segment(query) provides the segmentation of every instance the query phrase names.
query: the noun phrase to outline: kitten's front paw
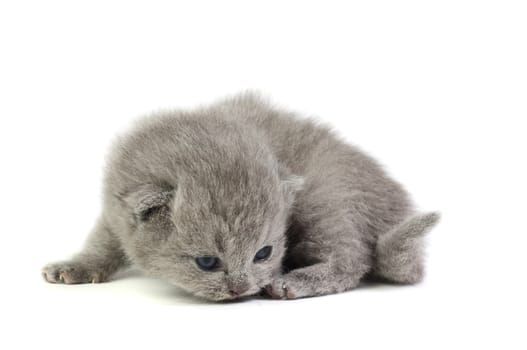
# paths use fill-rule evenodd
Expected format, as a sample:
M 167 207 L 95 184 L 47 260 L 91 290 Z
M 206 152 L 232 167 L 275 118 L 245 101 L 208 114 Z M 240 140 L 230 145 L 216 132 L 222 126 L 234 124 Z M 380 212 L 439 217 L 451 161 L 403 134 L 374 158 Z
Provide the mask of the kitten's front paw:
M 105 282 L 102 273 L 93 268 L 89 268 L 81 263 L 77 262 L 60 262 L 46 265 L 42 270 L 42 275 L 47 282 L 54 283 L 74 284 L 89 283 L 96 283 Z
M 285 280 L 281 279 L 276 279 L 271 283 L 264 288 L 268 295 L 275 299 L 293 299 L 297 298 L 296 294 L 293 289 Z

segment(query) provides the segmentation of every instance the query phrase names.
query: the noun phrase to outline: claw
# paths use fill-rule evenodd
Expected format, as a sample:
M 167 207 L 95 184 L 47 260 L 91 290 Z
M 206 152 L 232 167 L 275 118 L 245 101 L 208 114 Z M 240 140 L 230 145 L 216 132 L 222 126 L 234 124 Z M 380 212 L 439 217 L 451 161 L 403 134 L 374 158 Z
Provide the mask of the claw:
M 272 284 L 268 285 L 264 287 L 265 292 L 270 296 L 275 299 L 296 299 L 296 294 L 291 291 L 284 282 L 282 284 L 280 289 L 275 289 Z

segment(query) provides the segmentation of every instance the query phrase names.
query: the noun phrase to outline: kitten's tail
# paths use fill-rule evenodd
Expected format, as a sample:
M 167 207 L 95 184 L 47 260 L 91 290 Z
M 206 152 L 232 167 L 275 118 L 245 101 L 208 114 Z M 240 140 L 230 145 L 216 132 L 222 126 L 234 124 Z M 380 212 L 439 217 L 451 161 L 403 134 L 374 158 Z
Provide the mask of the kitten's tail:
M 408 219 L 387 233 L 379 237 L 376 247 L 376 264 L 374 270 L 374 275 L 392 282 L 405 284 L 418 283 L 422 278 L 424 273 L 423 258 L 423 241 L 425 234 L 431 230 L 440 220 L 440 214 L 436 212 L 433 212 L 414 216 Z

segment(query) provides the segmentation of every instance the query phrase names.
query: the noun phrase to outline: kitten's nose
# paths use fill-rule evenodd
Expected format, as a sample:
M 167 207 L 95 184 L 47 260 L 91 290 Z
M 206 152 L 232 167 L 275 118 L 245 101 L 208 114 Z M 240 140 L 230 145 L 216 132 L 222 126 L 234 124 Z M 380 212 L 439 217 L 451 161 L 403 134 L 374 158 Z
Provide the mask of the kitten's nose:
M 230 275 L 227 281 L 228 291 L 231 296 L 237 297 L 242 295 L 250 289 L 250 285 L 247 274 L 243 273 L 235 273 Z

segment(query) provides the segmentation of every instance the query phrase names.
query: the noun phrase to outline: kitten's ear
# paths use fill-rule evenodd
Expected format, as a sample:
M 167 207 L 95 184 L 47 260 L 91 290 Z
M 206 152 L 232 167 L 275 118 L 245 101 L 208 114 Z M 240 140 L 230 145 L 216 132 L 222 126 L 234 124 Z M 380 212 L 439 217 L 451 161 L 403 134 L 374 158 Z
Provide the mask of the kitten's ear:
M 131 210 L 136 218 L 141 221 L 147 220 L 152 213 L 157 209 L 168 204 L 173 196 L 174 189 L 168 189 L 152 184 L 143 184 L 134 190 L 119 196 L 119 197 Z

